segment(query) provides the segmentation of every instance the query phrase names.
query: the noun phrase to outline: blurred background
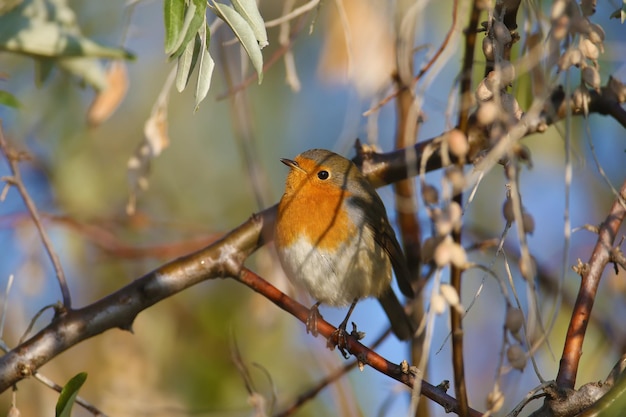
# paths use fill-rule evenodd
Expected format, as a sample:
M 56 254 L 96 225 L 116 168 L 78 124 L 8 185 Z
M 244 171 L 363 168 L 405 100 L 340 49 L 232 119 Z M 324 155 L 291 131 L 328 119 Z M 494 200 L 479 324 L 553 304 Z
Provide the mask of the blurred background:
M 254 73 L 225 25 L 211 39 L 216 66 L 209 95 L 194 113 L 193 88 L 171 94 L 168 107 L 169 146 L 150 164 L 148 189 L 138 194 L 134 216 L 125 214 L 130 192 L 126 164 L 142 141 L 144 125 L 174 65 L 163 52 L 163 4 L 159 1 L 110 1 L 69 1 L 84 35 L 108 46 L 122 46 L 136 55 L 136 60 L 124 63 L 128 76 L 128 92 L 117 111 L 99 126 L 90 126 L 86 116 L 95 91 L 57 69 L 43 85 L 37 87 L 31 58 L 0 52 L 0 88 L 13 94 L 22 103 L 18 110 L 0 106 L 0 118 L 6 139 L 32 155 L 32 160 L 21 164 L 23 178 L 41 213 L 67 275 L 75 307 L 90 304 L 175 257 L 202 247 L 280 199 L 287 170 L 279 161 L 313 147 L 328 148 L 352 158 L 356 137 L 387 152 L 393 148 L 396 118 L 393 100 L 368 118 L 362 114 L 386 95 L 393 58 L 393 22 L 403 2 L 348 0 L 324 3 L 308 15 L 292 46 L 301 89 L 296 91 L 288 85 L 282 58 L 266 70 L 262 85 L 252 82 L 236 100 L 228 96 L 229 88 Z M 259 295 L 230 279 L 203 282 L 142 312 L 133 324 L 134 334 L 114 329 L 73 347 L 40 370 L 61 385 L 78 372 L 89 372 L 88 380 L 79 394 L 110 416 L 245 416 L 253 413 L 243 379 L 232 359 L 233 339 L 257 389 L 277 413 L 327 374 L 345 363 L 339 353 L 326 350 L 324 341 L 307 335 L 303 325 Z M 533 167 L 522 172 L 521 185 L 524 207 L 534 216 L 536 228 L 528 243 L 542 272 L 554 282 L 565 272 L 564 298 L 548 342 L 536 354 L 543 378 L 554 379 L 579 278 L 569 267 L 563 272 L 565 189 L 563 123 L 523 141 L 532 153 Z M 2 339 L 13 348 L 38 310 L 61 299 L 59 288 L 39 237 L 17 192 L 12 188 L 0 206 L 0 288 L 3 293 L 11 273 L 16 277 L 7 299 L 2 299 L 7 318 Z M 573 227 L 602 222 L 614 198 L 592 159 L 587 134 L 589 130 L 602 170 L 617 189 L 626 177 L 626 134 L 614 119 L 592 114 L 588 122 L 576 117 L 571 127 L 573 175 L 570 206 Z M 502 342 L 505 307 L 498 285 L 481 271 L 473 270 L 465 273 L 462 300 L 466 307 L 481 287 L 482 291 L 464 321 L 467 374 L 471 406 L 482 411 L 495 379 Z M 406 388 L 368 368 L 353 371 L 300 408 L 296 415 L 406 415 L 409 399 Z M 595 308 L 598 320 L 589 327 L 578 382 L 603 380 L 626 348 L 626 334 L 619 318 L 626 315 L 624 272 L 606 271 Z M 499 166 L 486 175 L 464 216 L 466 244 L 501 236 L 505 224 L 502 214 L 506 180 Z M 429 75 L 423 96 L 424 119 L 417 141 L 431 138 L 450 128 L 449 108 L 462 56 L 462 44 L 452 44 L 446 64 Z M 602 76 L 626 80 L 625 26 L 607 17 L 618 6 L 602 1 L 593 19 L 606 30 L 605 52 L 600 59 Z M 450 8 L 431 1 L 417 16 L 415 64 L 419 69 L 441 43 L 451 23 Z M 437 316 L 426 379 L 434 385 L 452 377 L 448 314 Z M 24 416 L 51 415 L 58 394 L 31 379 L 19 383 L 16 403 Z M 246 265 L 307 305 L 313 303 L 286 282 L 269 244 L 247 260 Z M 387 328 L 386 318 L 375 300 L 360 301 L 352 318 L 367 335 L 363 342 L 368 345 Z M 512 371 L 503 376 L 504 410 L 511 410 L 539 380 L 528 363 L 524 372 Z M 597 236 L 583 229 L 572 236 L 568 265 L 587 261 Z M 395 363 L 408 357 L 408 347 L 390 336 L 377 351 Z M 493 248 L 471 254 L 472 261 L 490 266 L 504 278 L 504 267 Z M 556 295 L 543 287 L 538 295 L 545 323 L 549 323 Z M 349 18 L 354 52 L 348 60 L 338 3 Z M 279 18 L 283 9 L 279 2 L 260 1 L 264 20 Z M 270 45 L 262 51 L 266 63 L 278 50 L 278 28 L 269 28 Z M 515 265 L 518 253 L 516 233 L 512 230 L 507 238 L 508 258 Z M 379 190 L 394 223 L 393 194 L 389 186 Z M 321 308 L 326 320 L 339 324 L 346 311 Z M 526 309 L 526 287 L 515 270 L 516 285 Z M 9 408 L 11 392 L 0 394 L 0 414 Z M 50 310 L 39 319 L 33 332 L 50 322 Z M 484 62 L 479 53 L 475 80 L 481 80 Z M 433 416 L 447 415 L 439 405 L 429 405 Z M 440 173 L 427 174 L 429 183 L 440 185 Z M 420 213 L 426 237 L 431 226 L 425 213 Z M 10 175 L 2 157 L 0 176 Z M 74 416 L 91 415 L 77 406 Z M 519 86 L 518 97 L 528 94 Z

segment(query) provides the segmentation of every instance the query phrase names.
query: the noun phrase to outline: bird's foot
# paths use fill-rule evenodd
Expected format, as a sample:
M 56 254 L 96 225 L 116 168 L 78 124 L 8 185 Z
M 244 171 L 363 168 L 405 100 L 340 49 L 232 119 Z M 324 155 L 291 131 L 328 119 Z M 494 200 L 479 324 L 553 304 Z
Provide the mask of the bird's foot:
M 365 333 L 357 330 L 356 324 L 352 321 L 353 330 L 349 334 L 346 329 L 347 322 L 342 322 L 338 328 L 334 331 L 328 339 L 327 346 L 332 351 L 336 346 L 346 360 L 349 358 L 350 354 L 347 350 L 349 342 L 347 337 L 351 337 L 358 341 L 363 339 L 365 337 Z
M 311 333 L 313 336 L 317 337 L 318 333 L 317 326 L 318 320 L 323 318 L 318 308 L 320 303 L 315 303 L 311 308 L 308 316 L 306 322 L 306 329 L 307 333 Z

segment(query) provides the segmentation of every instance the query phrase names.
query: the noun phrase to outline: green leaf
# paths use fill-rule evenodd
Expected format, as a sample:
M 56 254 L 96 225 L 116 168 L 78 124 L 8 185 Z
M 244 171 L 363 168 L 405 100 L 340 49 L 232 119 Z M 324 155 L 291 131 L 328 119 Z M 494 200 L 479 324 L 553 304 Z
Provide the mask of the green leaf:
M 264 21 L 259 11 L 256 0 L 231 0 L 234 8 L 249 24 L 253 31 L 261 49 L 269 44 Z
M 223 19 L 233 31 L 235 35 L 239 40 L 246 51 L 258 75 L 259 85 L 262 81 L 263 75 L 263 59 L 261 51 L 253 31 L 248 22 L 234 9 L 227 5 L 216 2 L 213 2 L 218 13 L 219 17 Z
M 195 96 L 195 111 L 197 111 L 200 103 L 204 100 L 210 88 L 213 71 L 214 71 L 215 63 L 209 52 L 209 46 L 210 34 L 209 29 L 205 27 L 206 28 L 199 33 L 201 41 L 201 47 L 200 64 Z
M 35 60 L 35 84 L 38 88 L 42 87 L 45 82 L 48 78 L 51 72 L 54 67 L 55 60 L 48 58 L 41 58 Z
M 193 0 L 186 9 L 184 21 L 177 38 L 176 42 L 170 50 L 166 50 L 166 53 L 170 55 L 170 58 L 178 58 L 183 53 L 189 42 L 194 41 L 195 36 L 201 27 L 206 18 L 206 0 Z
M 58 7 L 52 12 L 48 13 L 45 4 L 41 7 L 33 1 L 24 0 L 22 4 L 0 17 L 0 50 L 8 51 L 38 57 L 48 57 L 52 58 L 76 56 L 100 58 L 118 58 L 131 59 L 133 55 L 124 49 L 105 47 L 81 35 L 72 10 L 68 7 Z
M 87 58 L 63 58 L 57 60 L 56 63 L 60 68 L 69 73 L 82 80 L 87 84 L 91 86 L 98 91 L 104 90 L 107 86 L 107 82 L 105 70 L 103 66 L 99 60 Z
M 176 79 L 176 87 L 178 92 L 182 92 L 186 87 L 197 61 L 200 51 L 200 42 L 198 34 L 195 38 L 194 42 L 189 42 L 182 54 L 178 57 Z
M 55 417 L 70 417 L 72 408 L 79 390 L 84 383 L 87 377 L 87 373 L 83 372 L 71 378 L 63 388 L 56 405 L 56 410 Z
M 165 51 L 173 50 L 182 28 L 184 20 L 184 16 L 185 0 L 164 0 L 164 16 L 165 38 Z
M 2 105 L 15 108 L 19 108 L 20 104 L 16 97 L 10 93 L 6 91 L 0 90 L 0 105 Z

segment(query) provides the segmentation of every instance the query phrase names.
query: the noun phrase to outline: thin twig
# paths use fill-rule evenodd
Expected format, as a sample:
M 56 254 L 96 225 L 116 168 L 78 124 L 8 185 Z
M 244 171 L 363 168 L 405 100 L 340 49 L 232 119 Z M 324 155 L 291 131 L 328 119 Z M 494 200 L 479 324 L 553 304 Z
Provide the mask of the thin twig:
M 54 268 L 63 298 L 63 308 L 66 310 L 71 310 L 71 298 L 69 288 L 58 256 L 54 249 L 50 239 L 46 231 L 43 226 L 39 213 L 22 180 L 18 164 L 22 156 L 8 145 L 4 137 L 2 125 L 0 120 L 0 148 L 4 154 L 7 160 L 12 173 L 12 177 L 10 181 L 11 185 L 15 186 L 20 194 L 24 202 L 39 233 L 41 240 Z

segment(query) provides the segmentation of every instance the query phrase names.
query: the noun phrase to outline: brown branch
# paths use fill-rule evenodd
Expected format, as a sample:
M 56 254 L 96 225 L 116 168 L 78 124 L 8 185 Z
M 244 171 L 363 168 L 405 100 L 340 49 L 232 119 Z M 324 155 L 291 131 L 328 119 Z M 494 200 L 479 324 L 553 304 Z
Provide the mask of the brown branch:
M 291 314 L 303 323 L 306 323 L 309 316 L 310 310 L 274 287 L 258 275 L 243 267 L 237 279 L 241 282 L 270 300 L 279 307 Z M 400 365 L 392 363 L 367 347 L 358 342 L 356 338 L 350 335 L 346 339 L 347 345 L 345 349 L 355 356 L 360 363 L 368 365 L 378 371 L 412 388 L 415 378 L 410 369 L 405 369 Z M 442 390 L 422 380 L 421 393 L 428 398 L 442 405 L 447 412 L 459 413 L 459 405 L 457 401 Z M 319 334 L 329 340 L 333 337 L 336 328 L 321 318 L 317 320 L 317 329 Z M 470 409 L 467 415 L 474 417 L 483 416 L 480 412 Z
M 99 301 L 80 309 L 70 310 L 65 314 L 57 317 L 46 327 L 26 341 L 0 357 L 0 393 L 34 372 L 62 352 L 79 343 L 112 328 L 131 330 L 134 319 L 138 313 L 160 301 L 205 280 L 237 275 L 242 262 L 255 250 L 260 246 L 273 228 L 275 212 L 274 206 L 254 216 L 229 233 L 221 240 L 199 251 L 167 263 Z
M 25 204 L 40 236 L 41 240 L 54 268 L 57 279 L 59 283 L 63 301 L 63 307 L 55 313 L 64 313 L 63 309 L 67 310 L 71 310 L 71 296 L 65 275 L 58 256 L 45 229 L 42 224 L 41 219 L 36 206 L 23 183 L 18 163 L 25 158 L 25 155 L 18 152 L 5 141 L 2 125 L 0 120 L 0 149 L 5 156 L 12 174 L 11 178 L 5 178 L 6 182 L 12 185 L 17 189 Z
M 474 55 L 479 19 L 481 11 L 478 0 L 474 0 L 471 4 L 471 10 L 467 28 L 465 32 L 465 44 L 463 60 L 460 77 L 460 98 L 461 104 L 458 117 L 458 127 L 467 138 L 470 127 L 469 113 L 472 103 L 472 82 L 471 77 L 474 65 Z M 455 392 L 460 404 L 460 416 L 469 416 L 468 396 L 465 375 L 463 344 L 462 314 L 456 309 L 450 308 L 450 319 L 452 339 L 452 358 Z M 462 269 L 452 264 L 450 270 L 450 283 L 455 289 L 457 294 L 461 295 L 461 281 Z M 461 244 L 461 230 L 452 232 L 452 237 L 456 243 Z M 462 207 L 462 194 L 454 196 L 454 201 Z
M 604 270 L 611 259 L 611 252 L 617 233 L 626 215 L 626 209 L 618 196 L 613 204 L 607 217 L 601 225 L 599 229 L 598 239 L 590 258 L 587 267 L 582 275 L 581 284 L 568 329 L 556 382 L 559 388 L 574 389 L 579 362 L 582 355 L 582 347 L 587 326 L 589 322 L 597 290 Z M 626 182 L 624 182 L 620 191 L 621 198 L 626 200 Z

